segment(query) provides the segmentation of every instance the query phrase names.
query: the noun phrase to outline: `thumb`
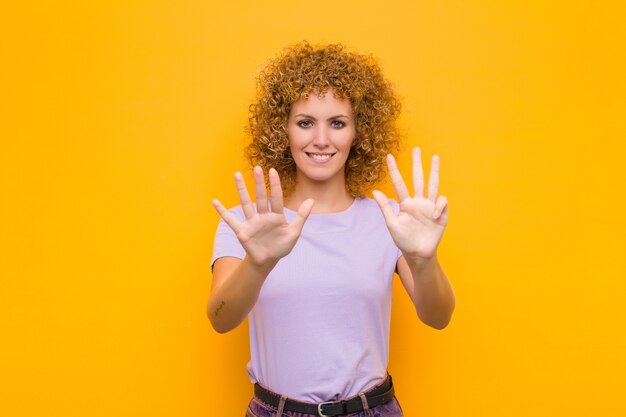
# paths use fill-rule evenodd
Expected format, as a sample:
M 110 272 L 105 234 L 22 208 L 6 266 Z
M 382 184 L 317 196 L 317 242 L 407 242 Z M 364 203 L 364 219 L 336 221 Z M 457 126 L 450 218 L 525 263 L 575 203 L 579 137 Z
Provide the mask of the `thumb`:
M 381 210 L 387 225 L 391 225 L 395 217 L 395 214 L 389 203 L 389 201 L 385 194 L 375 189 L 372 193 Z
M 305 222 L 310 214 L 311 211 L 314 204 L 314 199 L 306 199 L 300 206 L 296 214 L 296 217 L 291 224 L 299 234 L 300 234 Z

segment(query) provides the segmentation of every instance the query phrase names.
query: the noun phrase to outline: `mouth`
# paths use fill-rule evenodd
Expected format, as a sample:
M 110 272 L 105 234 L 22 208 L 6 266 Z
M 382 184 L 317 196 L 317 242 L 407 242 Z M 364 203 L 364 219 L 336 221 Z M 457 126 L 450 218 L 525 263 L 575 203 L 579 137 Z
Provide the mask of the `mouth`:
M 322 162 L 330 160 L 335 154 L 336 153 L 319 153 L 305 152 L 310 158 L 316 161 Z

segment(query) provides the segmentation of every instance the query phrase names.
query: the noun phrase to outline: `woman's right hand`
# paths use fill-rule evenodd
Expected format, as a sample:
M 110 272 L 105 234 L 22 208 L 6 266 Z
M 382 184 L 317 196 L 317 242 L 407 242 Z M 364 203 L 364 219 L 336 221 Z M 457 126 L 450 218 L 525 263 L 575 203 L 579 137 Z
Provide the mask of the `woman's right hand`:
M 271 208 L 269 207 L 263 171 L 259 166 L 255 166 L 253 171 L 256 195 L 256 212 L 249 195 L 241 172 L 235 172 L 235 180 L 245 219 L 242 223 L 220 203 L 217 199 L 213 199 L 213 205 L 225 222 L 231 227 L 247 254 L 251 262 L 259 266 L 275 263 L 281 258 L 289 254 L 295 245 L 314 203 L 313 199 L 307 199 L 300 205 L 295 219 L 291 224 L 287 223 L 283 210 L 283 196 L 278 172 L 272 167 L 269 171 L 269 177 L 271 196 L 269 201 Z

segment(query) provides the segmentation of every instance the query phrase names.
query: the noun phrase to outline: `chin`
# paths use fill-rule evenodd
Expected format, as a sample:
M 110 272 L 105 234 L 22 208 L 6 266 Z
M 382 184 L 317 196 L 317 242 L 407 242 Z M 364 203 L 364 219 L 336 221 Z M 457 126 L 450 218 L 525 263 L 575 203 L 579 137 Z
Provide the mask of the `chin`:
M 314 182 L 318 183 L 322 183 L 337 179 L 337 173 L 329 174 L 319 174 L 312 173 L 300 172 L 300 178 Z

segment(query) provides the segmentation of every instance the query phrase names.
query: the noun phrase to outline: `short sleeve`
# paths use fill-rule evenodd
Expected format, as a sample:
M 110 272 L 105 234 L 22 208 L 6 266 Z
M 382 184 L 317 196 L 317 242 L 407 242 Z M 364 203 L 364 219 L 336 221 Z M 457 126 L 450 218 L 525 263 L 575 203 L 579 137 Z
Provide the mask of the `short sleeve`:
M 390 198 L 389 201 L 391 207 L 393 211 L 396 215 L 398 214 L 400 209 L 399 205 L 395 200 Z M 397 252 L 396 255 L 396 261 L 403 255 L 401 251 L 396 247 Z
M 212 259 L 210 264 L 212 272 L 214 263 L 219 258 L 227 256 L 243 259 L 246 253 L 236 236 L 234 232 L 228 224 L 224 220 L 220 218 L 216 231 L 214 242 Z M 228 210 L 239 220 L 242 221 L 244 220 L 243 212 L 240 206 L 236 206 Z

